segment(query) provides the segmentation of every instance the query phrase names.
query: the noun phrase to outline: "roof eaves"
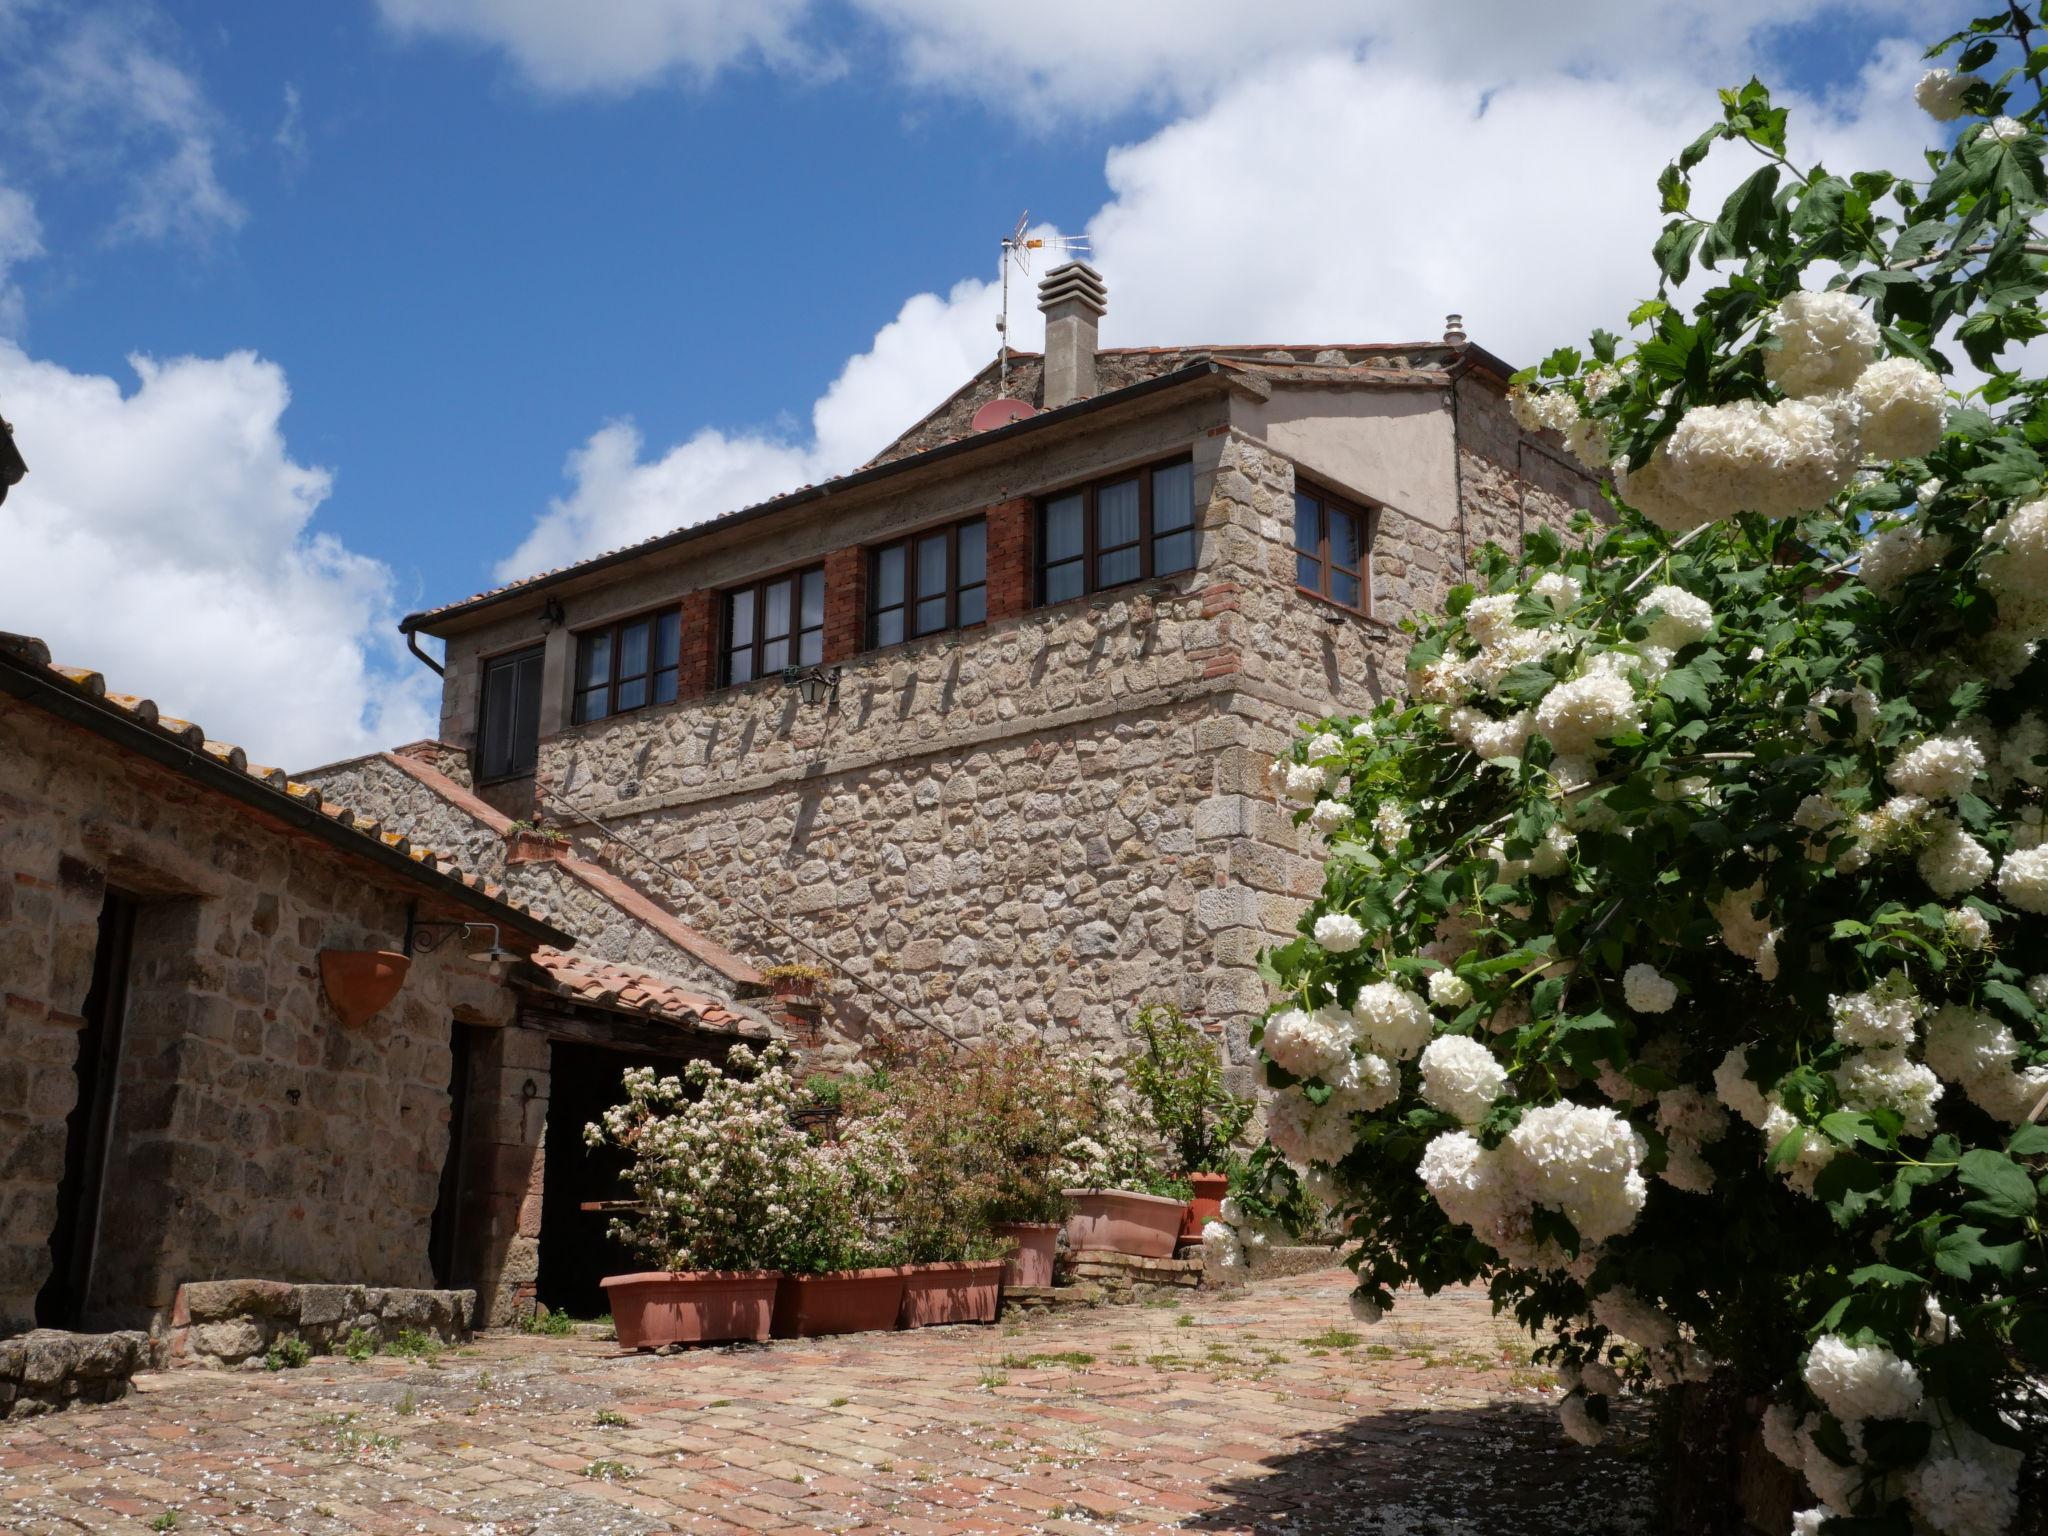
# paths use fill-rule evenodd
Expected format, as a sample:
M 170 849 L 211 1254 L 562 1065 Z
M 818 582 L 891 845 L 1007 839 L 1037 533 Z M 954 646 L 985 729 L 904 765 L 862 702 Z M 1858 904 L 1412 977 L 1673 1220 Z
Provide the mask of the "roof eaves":
M 969 453 L 1018 441 L 1118 405 L 1207 378 L 1228 379 L 1228 371 L 1207 357 L 1185 367 L 1009 424 L 935 446 L 917 454 L 879 464 L 617 549 L 434 609 L 407 614 L 399 623 L 400 633 L 436 633 L 439 626 L 508 600 L 539 593 L 566 581 L 668 549 L 768 516 Z
M 445 870 L 437 855 L 374 820 L 359 820 L 346 806 L 325 804 L 316 788 L 290 780 L 281 769 L 248 763 L 241 747 L 209 740 L 197 725 L 162 715 L 150 700 L 107 692 L 99 673 L 51 664 L 47 647 L 34 637 L 0 634 L 0 690 L 184 775 L 247 806 L 473 909 L 544 944 L 568 948 L 575 937 L 504 898 L 501 889 L 450 863 Z

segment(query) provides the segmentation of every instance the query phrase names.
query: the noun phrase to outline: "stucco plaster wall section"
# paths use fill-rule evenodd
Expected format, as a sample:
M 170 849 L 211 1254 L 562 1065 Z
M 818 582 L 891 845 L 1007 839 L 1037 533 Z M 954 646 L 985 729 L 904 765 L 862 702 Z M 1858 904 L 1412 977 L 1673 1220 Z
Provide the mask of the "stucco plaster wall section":
M 93 969 L 99 915 L 108 884 L 139 897 L 117 1114 L 90 1307 L 104 1321 L 147 1322 L 168 1306 L 178 1282 L 241 1275 L 406 1286 L 431 1285 L 425 1239 L 447 1142 L 451 1021 L 506 1022 L 512 997 L 454 950 L 417 959 L 397 998 L 364 1026 L 347 1030 L 327 1005 L 316 968 L 319 948 L 397 948 L 405 900 L 326 847 L 253 822 L 246 811 L 27 706 L 0 698 L 0 970 L 6 995 L 0 1045 L 0 1331 L 26 1326 L 47 1268 L 83 1008 Z

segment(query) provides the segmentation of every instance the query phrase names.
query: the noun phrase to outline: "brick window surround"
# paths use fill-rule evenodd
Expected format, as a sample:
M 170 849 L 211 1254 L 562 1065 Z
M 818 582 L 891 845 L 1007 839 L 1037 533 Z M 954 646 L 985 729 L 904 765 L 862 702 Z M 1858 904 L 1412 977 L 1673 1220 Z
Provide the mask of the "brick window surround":
M 681 616 L 676 606 L 671 605 L 576 634 L 573 658 L 574 675 L 571 719 L 576 725 L 655 704 L 673 703 L 679 695 Z
M 878 648 L 947 631 L 978 626 L 987 619 L 987 521 L 979 516 L 921 531 L 869 549 L 869 644 Z
M 1196 564 L 1192 460 L 1187 455 L 1113 474 L 1039 499 L 1036 526 L 1035 600 L 1048 605 L 1131 583 L 1192 570 Z
M 814 666 L 823 661 L 827 621 L 825 568 L 821 564 L 790 571 L 783 571 L 723 592 L 721 602 L 718 679 L 722 686 L 738 686 L 781 673 L 789 666 Z

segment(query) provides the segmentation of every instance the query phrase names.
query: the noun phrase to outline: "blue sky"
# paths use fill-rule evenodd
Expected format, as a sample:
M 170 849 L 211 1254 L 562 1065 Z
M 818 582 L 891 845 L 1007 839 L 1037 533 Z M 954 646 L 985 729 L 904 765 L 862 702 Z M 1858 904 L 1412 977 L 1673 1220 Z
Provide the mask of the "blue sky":
M 532 0 L 375 0 L 327 5 L 0 0 L 0 412 L 17 423 L 33 473 L 0 513 L 0 621 L 295 765 L 431 730 L 431 682 L 393 643 L 396 614 L 853 467 L 991 353 L 995 242 L 1020 212 L 1091 239 L 1112 291 L 1106 341 L 1427 339 L 1459 308 L 1479 342 L 1517 359 L 1616 319 L 1645 286 L 1655 166 L 1713 112 L 1712 88 L 1754 70 L 1803 97 L 1809 146 L 1845 164 L 1899 163 L 1933 133 L 1907 98 L 1930 8 L 1902 0 L 1438 6 L 1273 0 L 1255 25 L 1226 0 L 1103 6 L 1048 0 L 1029 12 L 930 0 L 638 0 L 611 10 Z

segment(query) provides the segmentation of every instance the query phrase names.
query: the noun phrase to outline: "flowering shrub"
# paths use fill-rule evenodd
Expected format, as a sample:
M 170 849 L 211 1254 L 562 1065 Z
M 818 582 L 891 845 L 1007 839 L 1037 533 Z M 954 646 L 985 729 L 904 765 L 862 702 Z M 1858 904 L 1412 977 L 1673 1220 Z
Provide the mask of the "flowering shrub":
M 1764 1438 L 1813 1492 L 1797 1529 L 1977 1536 L 2009 1526 L 2023 1449 L 2048 1433 L 2030 1378 L 2048 1370 L 2048 1127 L 2048 850 L 2041 815 L 2048 765 L 2048 384 L 2000 364 L 2008 345 L 2048 331 L 2032 223 L 2043 207 L 2041 69 L 2018 7 L 1950 40 L 1964 72 L 1934 71 L 1916 94 L 1937 120 L 1969 122 L 1924 183 L 1796 168 L 1785 158 L 1785 116 L 1758 83 L 1724 95 L 1725 117 L 1664 173 L 1660 271 L 1681 283 L 1696 262 L 1725 272 L 1686 314 L 1667 291 L 1634 311 L 1634 347 L 1605 332 L 1521 382 L 1516 414 L 1615 476 L 1618 522 L 1582 548 L 1538 532 L 1519 566 L 1496 549 L 1415 635 L 1407 701 L 1314 727 L 1276 769 L 1276 790 L 1329 840 L 1325 886 L 1295 939 L 1265 957 L 1281 998 L 1261 1028 L 1270 1144 L 1349 1224 L 1362 1318 L 1392 1307 L 1395 1287 L 1481 1281 L 1531 1329 L 1555 1329 L 1567 1433 L 1597 1440 L 1615 1391 L 1728 1376 L 1774 1401 Z M 1711 220 L 1689 213 L 1691 172 L 1723 140 L 1755 148 L 1765 160 Z M 1963 402 L 1947 393 L 1951 343 L 1990 380 Z M 1978 76 L 2005 48 L 2021 62 L 2002 76 Z
M 1155 1004 L 1141 1008 L 1132 1026 L 1140 1047 L 1124 1060 L 1125 1075 L 1169 1150 L 1175 1174 L 1225 1170 L 1253 1111 L 1253 1102 L 1230 1093 L 1224 1085 L 1221 1058 L 1214 1042 L 1176 1006 Z
M 680 1271 L 780 1270 L 818 1272 L 892 1261 L 890 1216 L 910 1171 L 898 1126 L 878 1118 L 848 1132 L 835 1147 L 820 1146 L 792 1123 L 791 1114 L 805 1096 L 788 1071 L 789 1054 L 772 1044 L 758 1053 L 735 1045 L 723 1070 L 705 1061 L 691 1061 L 680 1078 L 637 1067 L 622 1075 L 627 1100 L 584 1129 L 591 1146 L 611 1141 L 633 1157 L 626 1179 L 638 1209 L 614 1219 L 612 1233 L 661 1269 Z

